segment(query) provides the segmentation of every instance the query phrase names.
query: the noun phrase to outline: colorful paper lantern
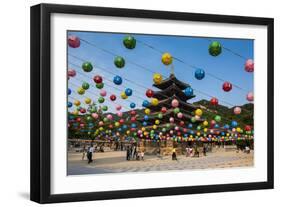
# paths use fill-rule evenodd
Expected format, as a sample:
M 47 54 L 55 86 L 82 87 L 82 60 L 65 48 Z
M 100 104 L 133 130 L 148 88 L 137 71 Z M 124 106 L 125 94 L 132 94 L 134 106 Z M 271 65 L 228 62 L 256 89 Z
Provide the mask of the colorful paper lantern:
M 91 72 L 93 70 L 93 66 L 92 66 L 91 62 L 84 62 L 82 65 L 82 69 L 86 72 Z
M 117 56 L 116 58 L 115 56 L 114 63 L 117 68 L 123 68 L 125 65 L 125 59 L 123 57 L 119 56 Z
M 231 91 L 232 87 L 232 84 L 229 82 L 224 82 L 222 86 L 222 89 L 226 92 L 227 92 Z
M 172 63 L 173 59 L 171 55 L 172 54 L 166 53 L 165 52 L 162 56 L 161 60 L 164 65 L 170 65 Z
M 129 35 L 130 36 L 126 36 L 123 40 L 123 45 L 128 49 L 134 49 L 136 45 L 136 40 L 133 36 Z
M 71 36 L 68 36 L 68 45 L 73 48 L 78 48 L 80 45 L 80 40 L 77 36 L 73 35 L 69 35 Z
M 205 71 L 202 69 L 197 69 L 195 72 L 195 78 L 199 80 L 202 80 L 205 76 Z
M 247 59 L 245 63 L 245 71 L 248 72 L 253 72 L 254 70 L 254 63 L 252 59 Z
M 220 43 L 217 41 L 213 41 L 209 46 L 209 54 L 212 56 L 216 56 L 220 55 L 222 51 L 222 47 Z

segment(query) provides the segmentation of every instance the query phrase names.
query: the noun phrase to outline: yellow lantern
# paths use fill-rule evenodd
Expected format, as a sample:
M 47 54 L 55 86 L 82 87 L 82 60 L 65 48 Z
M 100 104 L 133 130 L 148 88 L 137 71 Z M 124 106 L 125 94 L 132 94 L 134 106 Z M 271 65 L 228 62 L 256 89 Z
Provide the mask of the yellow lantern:
M 200 136 L 201 133 L 199 132 L 197 132 L 197 136 Z
M 153 80 L 155 84 L 160 84 L 162 81 L 162 75 L 158 73 L 155 73 L 153 76 Z
M 159 102 L 157 98 L 153 98 L 151 99 L 151 103 L 153 106 L 157 106 Z
M 166 65 L 170 65 L 172 63 L 173 59 L 171 55 L 172 54 L 166 53 L 165 52 L 162 56 L 162 60 L 161 58 L 163 64 Z
M 89 98 L 85 98 L 85 102 L 86 104 L 90 104 L 91 103 L 91 99 Z
M 120 126 L 120 123 L 119 122 L 115 122 L 115 126 L 118 127 Z
M 242 130 L 241 129 L 240 127 L 237 127 L 236 130 L 238 133 Z
M 159 125 L 160 123 L 159 119 L 158 121 L 157 119 L 155 122 L 156 125 Z
M 157 126 L 155 125 L 153 125 L 153 129 L 156 130 L 157 128 Z
M 128 97 L 124 91 L 121 93 L 121 98 L 123 99 L 127 99 Z
M 204 128 L 204 132 L 207 132 L 209 130 L 206 128 Z
M 79 95 L 83 95 L 85 93 L 85 89 L 81 87 L 80 86 L 77 90 L 77 92 Z
M 74 115 L 78 115 L 79 113 L 78 109 L 77 111 L 76 109 L 73 113 Z
M 74 105 L 79 106 L 80 106 L 81 102 L 79 100 L 75 100 L 74 103 Z
M 148 109 L 145 109 L 145 114 L 148 114 L 146 115 L 150 114 L 150 109 L 146 108 Z
M 103 127 L 99 127 L 99 131 L 103 131 L 104 128 Z
M 204 126 L 208 126 L 208 121 L 205 120 L 203 123 Z
M 144 131 L 145 131 L 145 127 L 142 127 L 141 130 Z
M 130 131 L 128 129 L 126 133 L 129 135 L 130 133 Z
M 195 111 L 195 115 L 200 116 L 202 116 L 203 113 L 201 109 L 196 109 Z

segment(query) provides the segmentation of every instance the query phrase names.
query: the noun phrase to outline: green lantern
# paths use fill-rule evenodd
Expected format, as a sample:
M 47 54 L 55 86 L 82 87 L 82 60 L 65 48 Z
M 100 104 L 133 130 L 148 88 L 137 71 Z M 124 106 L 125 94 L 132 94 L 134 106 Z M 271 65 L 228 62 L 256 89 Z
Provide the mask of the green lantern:
M 221 116 L 217 115 L 216 115 L 214 119 L 215 119 L 216 122 L 220 122 L 221 120 Z
M 92 117 L 91 116 L 87 116 L 86 120 L 89 122 L 92 121 Z
M 92 113 L 93 113 L 97 112 L 97 108 L 96 107 L 92 107 L 88 110 Z
M 163 118 L 163 114 L 161 113 L 159 113 L 158 116 L 159 119 L 162 119 Z
M 104 105 L 103 107 L 102 105 L 102 110 L 105 111 L 109 110 L 108 109 L 108 107 Z
M 96 88 L 101 89 L 104 87 L 104 83 L 97 83 L 96 86 Z
M 195 123 L 196 122 L 196 118 L 194 117 L 192 117 L 191 120 L 192 123 Z
M 89 89 L 90 85 L 88 84 L 90 83 L 84 82 L 83 81 L 82 88 L 86 90 Z
M 102 97 L 99 97 L 98 100 L 99 103 L 102 103 L 106 100 Z
M 114 63 L 117 68 L 123 68 L 125 65 L 125 59 L 123 57 L 119 56 L 118 56 L 114 59 Z
M 136 39 L 132 36 L 126 36 L 123 40 L 123 42 L 124 46 L 128 49 L 134 49 L 136 45 Z
M 222 49 L 221 44 L 217 41 L 213 41 L 209 46 L 209 54 L 213 56 L 217 56 L 221 53 Z
M 84 62 L 82 65 L 82 69 L 86 72 L 91 72 L 93 68 L 92 64 L 89 62 Z
M 176 108 L 172 111 L 176 114 L 180 112 L 180 109 L 178 108 Z

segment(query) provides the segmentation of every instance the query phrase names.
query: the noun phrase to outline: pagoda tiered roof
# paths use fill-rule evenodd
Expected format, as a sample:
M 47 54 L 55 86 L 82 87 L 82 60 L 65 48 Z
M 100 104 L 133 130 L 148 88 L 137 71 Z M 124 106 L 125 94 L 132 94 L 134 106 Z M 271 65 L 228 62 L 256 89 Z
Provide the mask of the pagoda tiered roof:
M 159 89 L 163 90 L 174 84 L 181 90 L 183 90 L 187 88 L 188 87 L 190 87 L 190 85 L 181 81 L 176 78 L 174 74 L 170 74 L 169 78 L 162 80 L 161 83 L 157 84 L 153 84 L 153 86 Z
M 195 97 L 195 95 L 189 96 L 187 96 L 175 83 L 171 83 L 173 84 L 163 90 L 159 91 L 155 91 L 153 97 L 158 99 L 161 100 L 167 99 L 167 98 L 172 96 L 175 95 L 180 99 L 184 101 L 186 101 Z

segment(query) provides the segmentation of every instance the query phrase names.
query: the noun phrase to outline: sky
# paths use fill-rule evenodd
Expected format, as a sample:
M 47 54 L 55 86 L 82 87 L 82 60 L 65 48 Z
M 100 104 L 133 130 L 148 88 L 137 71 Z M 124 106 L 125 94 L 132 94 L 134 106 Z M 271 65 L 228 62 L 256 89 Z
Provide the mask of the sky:
M 86 97 L 90 98 L 97 103 L 100 90 L 96 88 L 93 79 L 94 75 L 99 75 L 103 77 L 105 85 L 103 89 L 107 91 L 106 101 L 102 105 L 107 105 L 110 112 L 115 112 L 115 106 L 118 104 L 122 105 L 122 110 L 126 111 L 130 109 L 130 103 L 134 102 L 137 108 L 142 108 L 142 104 L 143 100 L 149 100 L 145 95 L 146 90 L 149 88 L 155 91 L 159 89 L 153 87 L 153 73 L 160 73 L 164 77 L 168 77 L 170 73 L 170 67 L 165 66 L 161 61 L 162 54 L 159 51 L 167 52 L 186 63 L 186 65 L 174 59 L 173 63 L 175 75 L 178 79 L 191 85 L 194 90 L 195 98 L 188 101 L 192 103 L 203 99 L 210 100 L 211 96 L 218 98 L 220 104 L 230 107 L 242 105 L 247 103 L 246 96 L 248 92 L 253 91 L 253 73 L 249 73 L 244 70 L 244 66 L 246 59 L 254 59 L 254 40 L 246 39 L 233 39 L 219 38 L 157 35 L 131 34 L 137 41 L 136 47 L 130 50 L 124 47 L 123 42 L 123 38 L 129 34 L 94 32 L 83 32 L 69 31 L 67 35 L 74 35 L 92 44 L 91 45 L 81 40 L 80 48 L 72 48 L 68 46 L 68 69 L 72 69 L 76 70 L 77 74 L 74 78 L 70 78 L 68 82 L 68 86 L 72 91 L 68 101 L 72 102 L 77 99 L 83 102 Z M 211 56 L 208 51 L 210 41 L 219 41 L 223 47 L 222 52 L 219 56 L 215 57 Z M 114 59 L 116 55 L 122 56 L 126 62 L 125 66 L 121 70 L 114 65 Z M 189 65 L 205 70 L 206 75 L 204 79 L 198 81 L 194 76 L 195 69 Z M 77 89 L 85 81 L 89 83 L 90 87 L 83 96 L 76 93 Z M 94 68 L 91 72 L 87 73 L 82 70 L 82 65 L 84 61 L 90 61 Z M 133 89 L 133 95 L 125 100 L 121 99 L 120 94 L 127 88 Z M 223 81 L 228 81 L 235 85 L 230 92 L 223 92 L 222 87 Z M 124 79 L 122 85 L 118 86 L 113 83 L 113 78 L 116 74 L 120 76 Z M 110 101 L 109 96 L 114 93 L 118 99 L 114 102 Z M 150 48 L 145 43 L 157 49 L 157 51 Z M 75 110 L 73 106 L 69 111 Z

